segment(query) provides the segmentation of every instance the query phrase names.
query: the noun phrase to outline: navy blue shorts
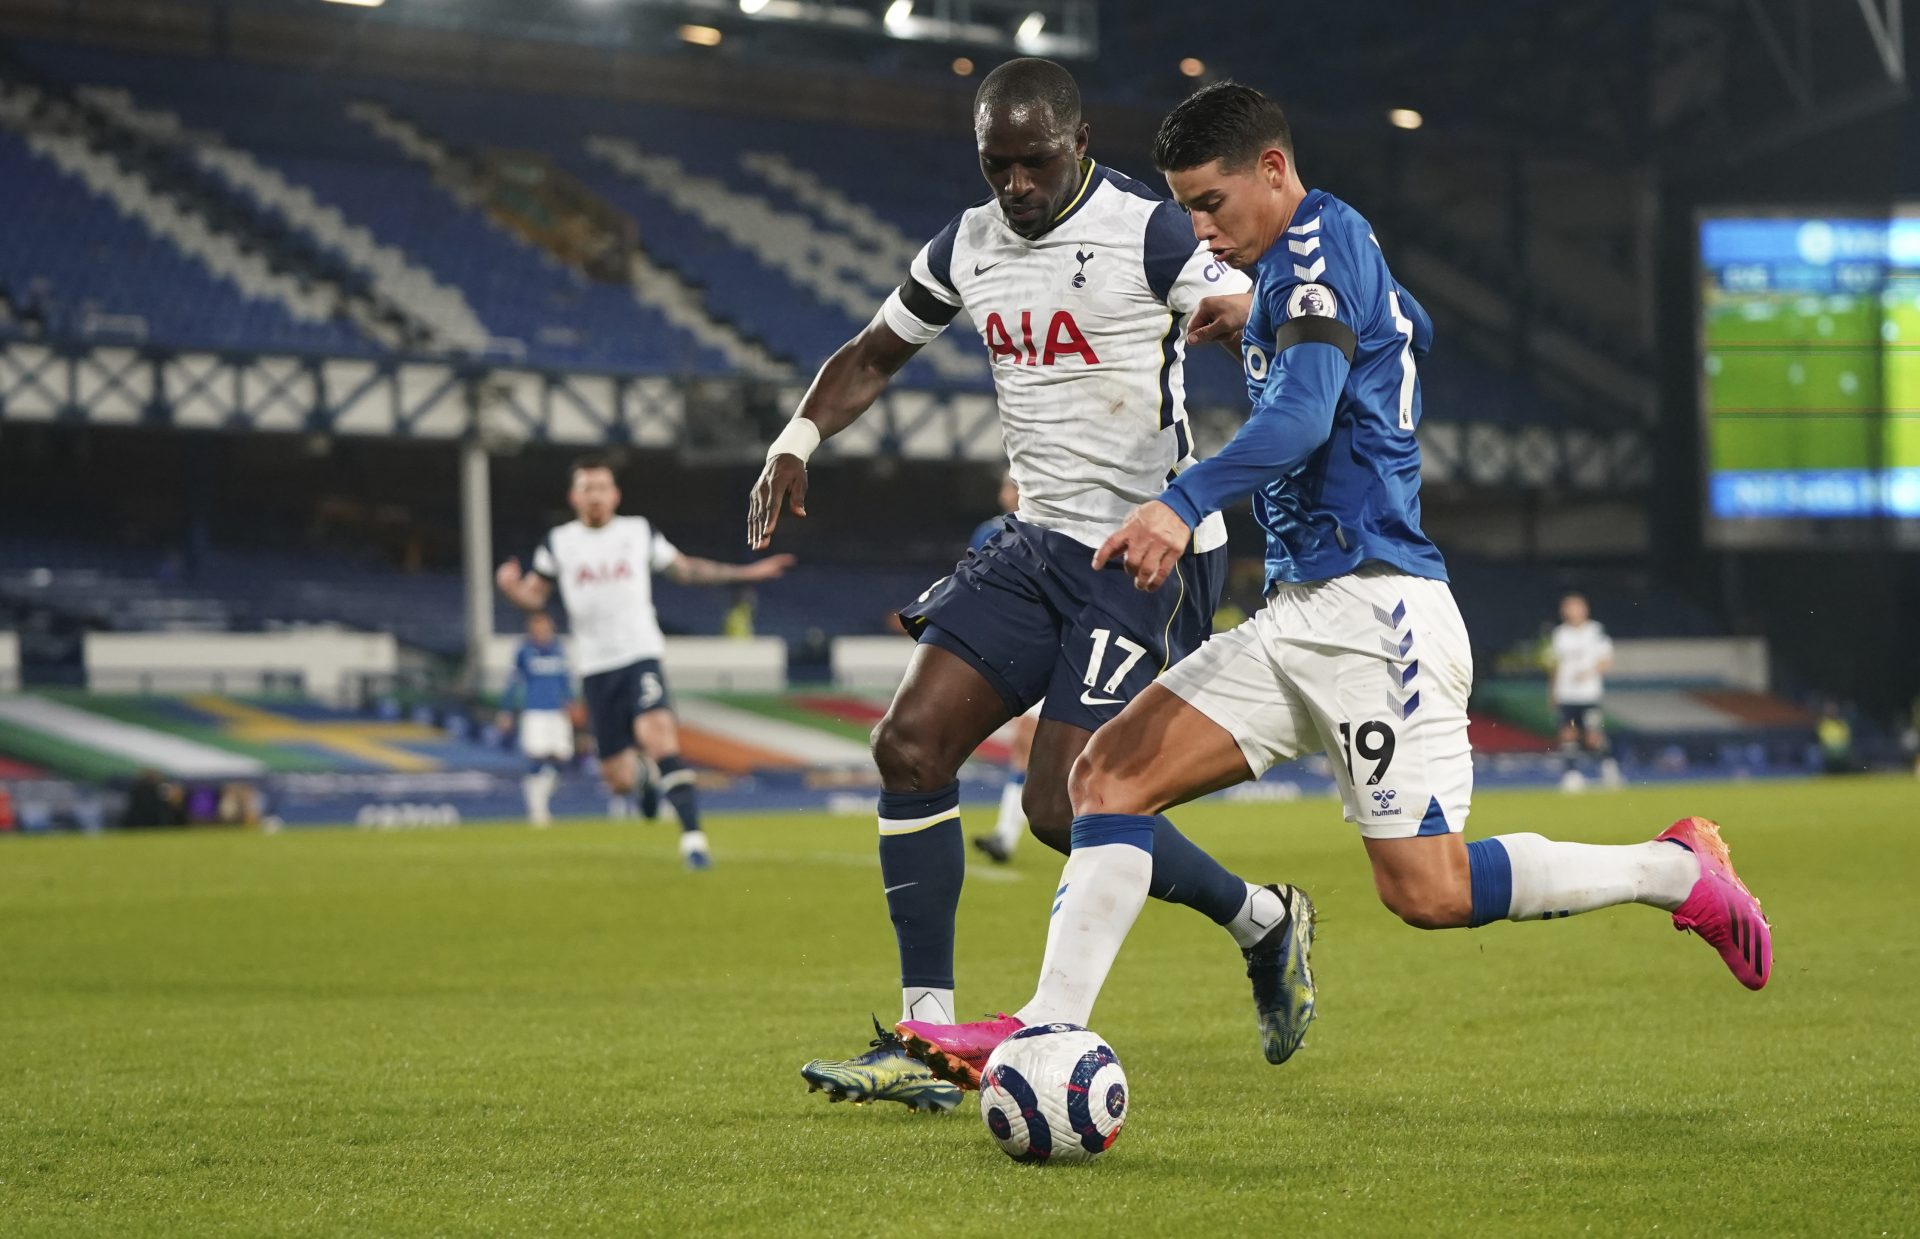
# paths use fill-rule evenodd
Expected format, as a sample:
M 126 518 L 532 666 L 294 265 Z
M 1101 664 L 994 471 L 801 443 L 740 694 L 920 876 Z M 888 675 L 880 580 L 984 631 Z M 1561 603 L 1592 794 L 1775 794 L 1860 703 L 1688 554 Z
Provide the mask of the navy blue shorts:
M 604 759 L 635 746 L 634 723 L 640 715 L 658 709 L 671 709 L 671 702 L 660 662 L 655 659 L 642 659 L 626 666 L 583 677 L 582 687 L 598 755 Z
M 1563 704 L 1559 707 L 1562 727 L 1573 727 L 1577 738 L 1588 739 L 1599 736 L 1603 729 L 1603 710 L 1598 704 Z
M 1167 667 L 1195 650 L 1208 637 L 1227 571 L 1226 548 L 1185 555 L 1168 581 L 1151 594 L 1139 591 L 1117 560 L 1099 573 L 1091 568 L 1092 549 L 1074 539 L 1008 516 L 989 539 L 899 614 L 909 634 L 967 660 L 997 690 L 1011 714 L 1021 715 L 1044 697 L 1041 715 L 1093 731 L 1109 719 Z

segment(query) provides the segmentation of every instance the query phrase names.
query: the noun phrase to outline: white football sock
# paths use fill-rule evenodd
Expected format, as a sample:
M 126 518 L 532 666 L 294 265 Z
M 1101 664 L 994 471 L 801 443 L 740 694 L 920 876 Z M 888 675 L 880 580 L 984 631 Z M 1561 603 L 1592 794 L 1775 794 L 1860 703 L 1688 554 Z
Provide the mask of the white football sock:
M 1226 927 L 1242 950 L 1253 947 L 1276 925 L 1286 916 L 1286 906 L 1278 894 L 1268 888 L 1247 883 L 1247 899 L 1240 911 Z
M 998 816 L 994 830 L 994 838 L 1009 856 L 1013 853 L 1026 829 L 1027 823 L 1022 804 L 1025 782 L 1009 782 L 1003 787 Z
M 547 825 L 551 822 L 550 807 L 551 799 L 558 773 L 550 766 L 544 766 L 538 771 L 527 775 L 522 781 L 523 792 L 528 811 L 529 820 L 536 825 Z
M 1015 1015 L 1027 1026 L 1057 1021 L 1085 1025 L 1116 955 L 1148 896 L 1152 871 L 1152 852 L 1130 843 L 1075 847 L 1064 867 L 1048 934 L 1039 984 L 1032 1000 Z
M 1689 849 L 1663 840 L 1614 847 L 1555 841 L 1533 833 L 1496 836 L 1511 864 L 1512 890 L 1508 919 L 1518 921 L 1557 918 L 1625 903 L 1644 903 L 1672 912 L 1684 902 L 1700 875 L 1699 862 Z
M 938 989 L 923 987 L 904 987 L 902 991 L 902 1020 L 913 1020 L 941 1024 L 955 1024 L 953 991 L 949 989 Z

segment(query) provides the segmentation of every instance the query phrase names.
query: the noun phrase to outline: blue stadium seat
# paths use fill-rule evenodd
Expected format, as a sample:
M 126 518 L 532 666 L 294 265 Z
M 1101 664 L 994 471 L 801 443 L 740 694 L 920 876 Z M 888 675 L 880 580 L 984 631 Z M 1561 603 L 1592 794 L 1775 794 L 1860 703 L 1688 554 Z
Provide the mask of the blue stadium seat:
M 647 254 L 703 292 L 708 311 L 802 371 L 808 372 L 866 322 L 865 306 L 884 294 L 878 272 L 844 273 L 860 312 L 829 301 L 729 238 L 713 221 L 606 165 L 586 149 L 594 136 L 622 139 L 811 225 L 820 236 L 861 242 L 842 224 L 741 163 L 743 153 L 772 152 L 880 217 L 914 247 L 985 192 L 963 144 L 879 129 L 850 138 L 843 126 L 741 117 L 651 104 L 483 89 L 457 84 L 316 73 L 222 60 L 142 56 L 60 44 L 20 42 L 14 54 L 54 81 L 126 88 L 141 107 L 167 110 L 254 156 L 463 294 L 491 335 L 520 341 L 531 365 L 705 375 L 730 373 L 727 360 L 621 288 L 590 283 L 455 200 L 428 172 L 346 113 L 354 101 L 376 101 L 458 152 L 519 148 L 543 153 L 636 221 Z M 276 305 L 248 303 L 189 259 L 161 246 L 127 244 L 140 230 L 8 137 L 0 145 L 0 184 L 19 185 L 20 212 L 0 241 L 0 279 L 15 288 L 40 280 L 61 331 L 75 331 L 91 311 L 144 314 L 153 340 L 241 348 L 304 348 L 365 353 L 373 346 L 346 323 L 297 324 Z M 1437 420 L 1559 424 L 1569 413 L 1525 379 L 1443 336 L 1423 369 L 1426 415 Z M 1189 401 L 1197 407 L 1244 408 L 1244 385 L 1237 363 L 1219 349 L 1204 349 L 1189 360 Z M 904 386 L 986 388 L 988 377 L 942 378 L 923 355 L 899 379 Z M 254 203 L 241 209 L 246 226 L 285 240 L 298 229 Z

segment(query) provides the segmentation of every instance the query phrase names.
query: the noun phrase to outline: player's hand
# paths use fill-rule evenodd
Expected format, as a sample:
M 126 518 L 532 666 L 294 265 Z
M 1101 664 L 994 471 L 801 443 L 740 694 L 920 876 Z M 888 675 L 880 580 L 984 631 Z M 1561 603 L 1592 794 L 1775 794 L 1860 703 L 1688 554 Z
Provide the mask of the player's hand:
M 749 547 L 754 550 L 762 550 L 769 546 L 783 507 L 797 518 L 806 517 L 805 500 L 808 482 L 805 464 L 798 456 L 782 453 L 769 459 L 751 493 L 749 519 Z
M 1133 578 L 1136 589 L 1152 592 L 1166 581 L 1188 546 L 1192 535 L 1190 527 L 1164 503 L 1156 500 L 1136 507 L 1094 554 L 1092 568 L 1102 570 L 1116 555 Z
M 741 566 L 741 581 L 753 582 L 777 579 L 798 562 L 796 556 L 782 553 L 774 555 Z
M 502 710 L 496 717 L 496 729 L 503 735 L 511 733 L 513 729 L 513 717 L 511 712 Z
M 502 593 L 512 597 L 524 578 L 524 573 L 516 558 L 510 558 L 496 569 L 495 584 Z
M 1206 297 L 1199 302 L 1190 320 L 1186 341 L 1191 345 L 1220 341 L 1233 346 L 1245 327 L 1250 315 L 1252 297 L 1250 293 Z

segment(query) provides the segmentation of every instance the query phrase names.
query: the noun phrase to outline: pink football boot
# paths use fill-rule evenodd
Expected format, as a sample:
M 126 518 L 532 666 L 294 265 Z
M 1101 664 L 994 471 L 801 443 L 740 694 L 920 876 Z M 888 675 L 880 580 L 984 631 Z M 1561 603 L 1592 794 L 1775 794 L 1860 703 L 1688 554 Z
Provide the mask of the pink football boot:
M 1698 859 L 1701 874 L 1685 901 L 1673 914 L 1675 929 L 1694 932 L 1715 948 L 1738 980 L 1750 990 L 1759 990 L 1769 981 L 1772 965 L 1771 928 L 1758 901 L 1738 878 L 1716 824 L 1706 818 L 1689 817 L 1676 822 L 1656 838 L 1685 845 Z
M 925 1064 L 935 1076 L 967 1090 L 978 1090 L 982 1071 L 990 1055 L 1005 1039 L 1026 1026 L 1018 1019 L 1001 1013 L 990 1019 L 970 1023 L 940 1024 L 918 1021 L 902 1021 L 895 1027 L 907 1054 Z

